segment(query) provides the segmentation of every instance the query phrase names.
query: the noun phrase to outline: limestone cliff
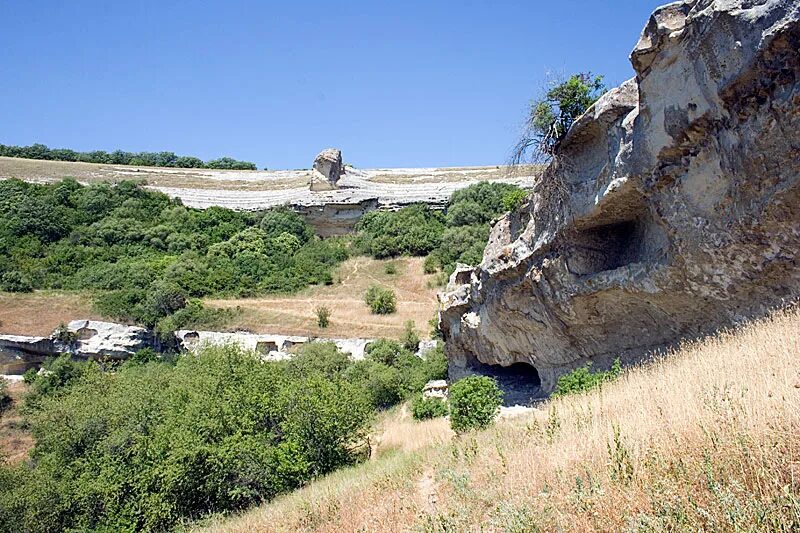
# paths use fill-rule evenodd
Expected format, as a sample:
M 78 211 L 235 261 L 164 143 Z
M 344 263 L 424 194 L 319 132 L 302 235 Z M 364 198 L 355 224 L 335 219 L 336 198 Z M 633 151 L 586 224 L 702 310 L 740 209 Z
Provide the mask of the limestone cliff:
M 537 183 L 526 206 L 495 223 L 481 266 L 456 272 L 442 298 L 441 324 L 446 337 L 452 378 L 472 372 L 491 372 L 494 365 L 530 364 L 537 370 L 542 394 L 551 391 L 558 376 L 591 360 L 600 368 L 618 356 L 630 362 L 650 351 L 747 319 L 800 296 L 800 2 L 787 0 L 690 0 L 662 6 L 653 13 L 630 57 L 637 77 L 604 95 L 568 132 L 553 163 Z

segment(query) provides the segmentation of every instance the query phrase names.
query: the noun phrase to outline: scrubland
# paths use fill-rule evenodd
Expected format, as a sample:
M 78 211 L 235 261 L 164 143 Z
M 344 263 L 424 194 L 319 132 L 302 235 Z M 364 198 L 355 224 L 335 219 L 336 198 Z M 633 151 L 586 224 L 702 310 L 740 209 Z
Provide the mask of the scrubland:
M 210 531 L 512 531 L 794 531 L 800 528 L 800 364 L 800 311 L 795 309 L 704 340 L 686 344 L 675 352 L 627 371 L 619 379 L 593 392 L 556 399 L 544 404 L 531 415 L 501 421 L 488 431 L 451 437 L 440 419 L 419 424 L 396 418 L 398 431 L 383 430 L 392 444 L 363 465 L 339 471 L 300 490 L 237 517 L 204 524 Z

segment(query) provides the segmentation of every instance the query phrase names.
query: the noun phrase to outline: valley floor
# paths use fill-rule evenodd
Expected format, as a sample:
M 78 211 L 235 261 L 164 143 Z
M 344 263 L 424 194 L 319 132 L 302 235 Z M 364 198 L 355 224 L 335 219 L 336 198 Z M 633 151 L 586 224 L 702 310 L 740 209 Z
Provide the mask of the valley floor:
M 333 338 L 400 338 L 406 321 L 413 320 L 422 337 L 428 337 L 430 327 L 428 323 L 437 311 L 436 287 L 429 285 L 436 276 L 423 274 L 423 258 L 402 258 L 382 261 L 364 257 L 355 257 L 341 264 L 333 274 L 334 284 L 327 286 L 314 286 L 291 296 L 271 296 L 243 299 L 210 299 L 203 302 L 210 307 L 240 308 L 241 312 L 226 328 L 232 330 L 242 329 L 256 333 L 271 333 Z M 389 315 L 373 315 L 364 301 L 364 293 L 373 283 L 394 290 L 397 298 L 397 312 Z M 316 308 L 326 305 L 331 311 L 330 326 L 321 330 L 316 323 Z M 388 265 L 393 265 L 397 272 L 391 275 L 386 272 Z
M 310 287 L 296 294 L 240 299 L 209 299 L 204 302 L 209 307 L 239 308 L 240 312 L 223 328 L 229 331 L 243 330 L 260 333 L 330 338 L 400 338 L 406 321 L 414 321 L 421 337 L 428 338 L 430 331 L 429 320 L 433 318 L 438 308 L 434 275 L 424 275 L 422 258 L 399 258 L 395 260 L 376 260 L 366 257 L 355 257 L 344 262 L 334 272 L 332 285 Z M 104 320 L 94 311 L 89 294 L 57 291 L 37 291 L 33 293 L 0 293 L 0 333 L 7 334 L 49 336 L 59 324 L 78 319 Z M 389 315 L 373 315 L 362 299 L 366 291 L 373 283 L 395 290 L 397 301 L 397 312 Z M 331 310 L 331 322 L 329 328 L 321 329 L 316 324 L 316 308 L 325 305 Z M 397 273 L 389 275 L 386 271 L 388 265 L 393 265 Z
M 203 525 L 215 532 L 274 531 L 675 531 L 788 531 L 800 529 L 800 311 L 796 309 L 701 342 L 688 344 L 675 354 L 631 370 L 599 391 L 548 401 L 532 414 L 502 421 L 486 432 L 451 437 L 441 419 L 417 424 L 399 415 L 387 419 L 377 456 L 364 465 L 341 471 L 243 515 Z

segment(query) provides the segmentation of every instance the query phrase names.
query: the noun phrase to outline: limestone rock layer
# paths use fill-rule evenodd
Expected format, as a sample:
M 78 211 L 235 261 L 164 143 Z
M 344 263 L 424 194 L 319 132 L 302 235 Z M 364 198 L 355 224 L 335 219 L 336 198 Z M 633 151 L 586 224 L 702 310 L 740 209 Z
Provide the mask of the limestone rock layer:
M 558 376 L 591 360 L 600 369 L 618 357 L 630 363 L 650 352 L 755 317 L 800 295 L 800 2 L 787 0 L 688 0 L 660 7 L 649 19 L 630 58 L 637 76 L 605 95 L 575 123 L 559 146 L 559 153 L 536 185 L 526 206 L 496 222 L 480 266 L 457 271 L 443 296 L 441 318 L 453 378 L 522 363 L 532 366 L 542 394 L 552 391 Z

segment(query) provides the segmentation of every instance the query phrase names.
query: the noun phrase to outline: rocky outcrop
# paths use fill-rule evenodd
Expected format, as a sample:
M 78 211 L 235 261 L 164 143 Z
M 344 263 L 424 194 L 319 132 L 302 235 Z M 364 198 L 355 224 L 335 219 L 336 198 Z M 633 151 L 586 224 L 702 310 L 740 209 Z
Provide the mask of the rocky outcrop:
M 57 354 L 58 350 L 53 340 L 48 337 L 11 335 L 0 335 L 0 374 L 21 374 L 31 368 L 44 362 L 46 358 Z
M 264 334 L 256 334 L 245 332 L 222 332 L 187 330 L 180 330 L 175 333 L 179 344 L 185 351 L 195 351 L 204 346 L 217 346 L 231 344 L 239 346 L 243 349 L 257 352 L 262 360 L 269 361 L 285 360 L 291 357 L 292 349 L 310 342 L 324 341 L 333 342 L 341 352 L 349 354 L 353 360 L 362 360 L 365 356 L 366 346 L 374 340 L 368 339 L 313 339 L 308 337 Z
M 142 327 L 92 320 L 75 320 L 67 323 L 67 329 L 74 334 L 77 340 L 64 351 L 69 351 L 79 358 L 92 359 L 126 359 L 142 349 L 154 347 L 154 338 L 152 332 Z
M 55 331 L 50 337 L 42 337 L 11 335 L 0 335 L 0 374 L 19 374 L 41 365 L 48 357 L 55 357 L 63 353 L 70 353 L 75 357 L 81 359 L 126 359 L 142 349 L 155 346 L 153 334 L 144 328 L 107 322 L 88 320 L 75 320 L 66 325 L 66 332 Z
M 458 270 L 442 298 L 441 326 L 446 337 L 452 378 L 474 372 L 497 372 L 512 365 L 526 369 L 530 382 L 542 395 L 552 390 L 558 376 L 591 360 L 598 367 L 608 366 L 616 356 L 631 362 L 650 352 L 742 321 L 800 297 L 800 3 L 787 0 L 691 0 L 665 5 L 651 16 L 630 58 L 637 76 L 601 98 L 568 132 L 555 159 L 535 186 L 527 205 L 495 224 L 480 267 Z
M 336 189 L 340 177 L 345 171 L 342 158 L 342 152 L 338 149 L 332 148 L 328 148 L 319 153 L 314 160 L 310 185 L 311 191 L 330 190 Z

